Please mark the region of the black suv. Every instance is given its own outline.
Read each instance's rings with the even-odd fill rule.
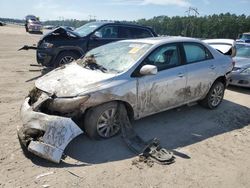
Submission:
[[[64,28],[60,27],[49,33],[44,36],[39,42],[37,48],[37,62],[42,65],[48,67],[57,67],[70,62],[81,57],[88,51],[99,46],[112,42],[120,40],[129,39],[139,38],[156,37],[157,35],[151,28],[137,25],[133,24],[117,22],[90,22],[80,27],[73,31],[68,30]]]

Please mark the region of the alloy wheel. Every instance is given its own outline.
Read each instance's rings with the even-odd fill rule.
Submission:
[[[211,94],[210,98],[210,102],[213,107],[215,107],[219,105],[223,98],[224,90],[223,84],[219,84],[215,86]]]
[[[113,136],[118,133],[120,129],[120,125],[118,120],[118,116],[116,112],[117,112],[116,108],[111,108],[104,111],[99,118],[97,122],[97,131],[100,136],[104,138],[108,138]]]
[[[59,64],[61,65],[59,66],[67,64],[75,60],[72,56],[66,56],[61,59]]]

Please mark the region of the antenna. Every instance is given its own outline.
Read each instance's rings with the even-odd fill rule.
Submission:
[[[198,9],[193,7],[189,7],[187,11],[184,11],[189,15],[187,16],[192,16],[191,13],[192,13],[192,11],[194,16],[198,16],[199,14]]]

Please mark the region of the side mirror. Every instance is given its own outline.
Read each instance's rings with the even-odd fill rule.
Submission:
[[[140,74],[143,75],[156,75],[158,71],[157,67],[154,65],[144,65],[140,70]]]
[[[103,38],[102,37],[102,33],[98,31],[97,31],[90,37],[93,39]]]

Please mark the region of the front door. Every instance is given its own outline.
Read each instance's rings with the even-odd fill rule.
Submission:
[[[178,106],[184,103],[186,80],[187,79],[185,67],[181,63],[179,49],[177,44],[172,44],[168,45],[165,45],[158,48],[153,52],[144,60],[143,64],[149,64],[157,66],[159,72],[155,75],[151,75],[140,77],[138,79],[138,108],[139,116],[142,117],[162,111],[174,107]]]

